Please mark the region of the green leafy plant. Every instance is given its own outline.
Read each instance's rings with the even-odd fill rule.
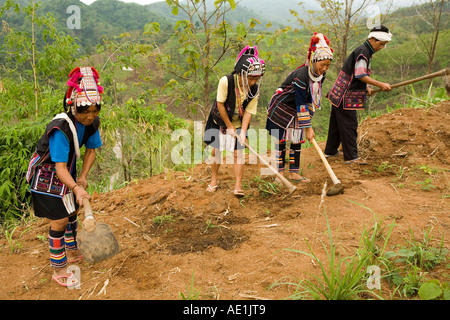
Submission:
[[[29,185],[25,178],[27,171],[28,165],[36,143],[38,139],[43,132],[43,124],[32,121],[21,121],[23,122],[0,126],[0,223],[10,219],[19,218],[27,212],[30,202]]]
[[[400,248],[397,252],[393,251],[386,252],[385,258],[395,258],[394,263],[409,263],[415,265],[428,271],[433,269],[437,265],[445,261],[448,253],[448,250],[443,247],[444,240],[443,235],[439,246],[435,247],[431,245],[431,238],[430,236],[431,228],[430,228],[424,232],[424,237],[422,241],[418,241],[415,237],[413,232],[410,228],[410,239],[407,240],[408,246]]]
[[[175,221],[174,217],[171,215],[164,215],[160,216],[157,216],[152,219],[153,223],[163,226],[162,225],[169,223],[171,223]]]
[[[421,285],[418,291],[418,294],[421,300],[450,300],[450,286],[448,282],[441,283],[438,279],[433,279]]]
[[[386,171],[391,169],[394,166],[391,164],[388,163],[390,162],[384,162],[380,164],[376,169],[377,172],[386,172]]]
[[[393,229],[396,224],[395,219],[390,225],[387,233],[385,236],[384,231],[385,227],[383,226],[383,222],[382,218],[377,221],[374,215],[374,223],[372,228],[368,230],[364,228],[361,239],[360,243],[360,247],[363,247],[365,251],[369,256],[369,260],[370,264],[381,264],[386,265],[384,258],[386,251]],[[378,243],[382,241],[381,245]]]
[[[259,193],[262,197],[266,197],[266,196],[278,194],[280,191],[280,186],[276,183],[265,180],[258,176],[254,176],[254,178],[250,181],[254,183],[255,183]]]
[[[435,188],[436,187],[432,184],[433,180],[434,179],[428,178],[427,177],[424,181],[420,181],[416,182],[417,185],[421,185],[421,189],[425,191],[430,191],[430,190]]]
[[[411,296],[416,295],[420,287],[420,285],[425,275],[425,273],[417,266],[413,264],[408,264],[404,271],[406,271],[404,276],[403,276],[401,285],[403,294],[406,296]]]
[[[17,240],[13,238],[15,232],[19,226],[16,226],[10,230],[5,230],[5,237],[7,241],[11,253],[18,253],[22,250],[23,246],[23,244],[20,240],[23,235],[24,234],[33,227],[30,227],[21,232]]]
[[[419,168],[422,170],[426,173],[430,175],[434,174],[438,172],[438,170],[427,165],[423,165]]]
[[[186,294],[179,292],[179,297],[183,300],[198,300],[198,299],[200,295],[201,291],[196,289],[194,286],[194,271],[192,271],[192,273],[190,285],[189,288],[187,285]]]
[[[204,231],[202,232],[205,233],[211,228],[219,228],[221,227],[212,223],[212,218],[210,218],[206,223],[206,227]]]
[[[36,235],[37,239],[44,243],[47,243],[48,239],[46,235],[37,235],[37,237]]]
[[[368,266],[369,256],[366,250],[360,248],[353,256],[343,257],[337,252],[337,248],[333,241],[331,230],[326,214],[327,230],[329,242],[329,250],[322,241],[322,245],[326,253],[328,259],[327,263],[323,262],[314,252],[307,242],[309,253],[293,249],[285,249],[292,251],[301,253],[306,255],[313,259],[319,266],[321,271],[321,277],[317,276],[313,276],[314,281],[304,280],[297,284],[296,293],[289,298],[295,299],[302,299],[311,298],[317,300],[352,300],[359,299],[360,295],[367,294],[383,299],[371,291],[366,289],[366,284],[364,281],[366,277],[366,270]]]
[[[395,251],[387,251],[384,255],[386,270],[385,279],[395,287],[396,292],[406,297],[410,297],[418,293],[422,285],[428,271],[430,271],[437,265],[445,262],[447,258],[448,250],[443,247],[444,241],[443,235],[438,247],[431,245],[432,239],[430,235],[431,231],[431,227],[424,231],[424,235],[422,240],[418,241],[410,229],[410,239],[406,240],[407,245],[401,247]],[[427,285],[422,291],[427,290]]]

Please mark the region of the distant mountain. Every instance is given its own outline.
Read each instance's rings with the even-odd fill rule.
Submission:
[[[37,16],[43,16],[49,13],[57,20],[56,25],[57,29],[79,39],[83,50],[92,51],[96,45],[100,44],[104,36],[109,37],[127,32],[141,32],[147,22],[158,22],[163,30],[171,31],[174,24],[179,20],[188,18],[180,9],[178,16],[174,16],[165,1],[158,2],[146,5],[141,5],[134,3],[127,3],[117,0],[97,0],[91,4],[87,5],[78,0],[37,0],[38,5]],[[293,22],[293,18],[289,13],[289,9],[302,10],[298,5],[298,0],[278,0],[274,6],[274,0],[242,0],[235,10],[229,11],[226,15],[226,20],[233,25],[242,22],[246,23],[251,17],[256,19],[261,23],[254,29],[261,30],[266,30],[266,25],[271,22],[272,30],[289,25],[297,25]],[[19,30],[30,30],[30,24],[23,13],[10,12],[8,16],[3,18],[12,27]],[[72,13],[67,11],[67,7],[77,5],[81,11],[81,29],[69,29],[66,22]],[[23,6],[30,6],[30,0],[15,0]],[[208,0],[207,8],[211,10],[214,6],[214,0]],[[1,7],[7,0],[0,0]]]
[[[303,13],[303,8],[298,5],[299,1],[297,0],[279,0],[275,2],[274,0],[240,0],[235,10],[230,11],[226,14],[226,18],[229,23],[234,24],[241,22],[247,22],[250,18],[254,18],[261,22],[261,25],[259,29],[265,29],[266,24],[271,22],[274,27],[290,25],[298,26],[289,11],[290,8]],[[173,16],[170,9],[165,2],[161,1],[147,5],[146,6],[150,11],[160,16],[165,17],[174,22],[186,18],[185,14],[180,9],[178,16]],[[312,3],[305,4],[305,9],[316,9],[320,7],[314,2]],[[207,0],[207,9],[210,10],[214,7],[214,0]]]
[[[146,5],[141,5],[134,3],[127,3],[117,0],[97,0],[90,5],[85,4],[78,0],[35,0],[40,3],[36,14],[43,16],[49,13],[57,20],[56,25],[59,31],[66,32],[79,39],[82,45],[82,50],[92,51],[96,45],[100,44],[104,36],[116,36],[124,32],[137,33],[142,33],[145,24],[149,22],[159,22],[162,31],[166,31],[164,37],[170,36],[174,24],[179,20],[188,18],[180,9],[178,16],[174,16],[165,1],[158,2]],[[271,22],[272,30],[289,25],[295,28],[299,26],[289,11],[291,9],[297,11],[301,17],[304,10],[319,9],[317,2],[305,1],[301,7],[298,0],[241,0],[235,10],[227,12],[226,18],[229,23],[234,24],[241,22],[245,23],[251,18],[256,18],[261,24],[255,29],[260,30],[266,30],[267,23]],[[10,26],[19,30],[30,30],[30,24],[23,13],[10,12],[8,16],[2,17]],[[78,5],[81,10],[81,29],[68,29],[66,23],[71,13],[66,11],[70,5]],[[30,0],[15,0],[24,6],[30,5]],[[214,5],[214,0],[208,0],[207,8],[212,9]],[[1,7],[7,0],[0,0]]]
[[[259,16],[264,17],[265,20],[271,21],[273,25],[284,26],[288,25],[298,27],[298,23],[296,22],[294,17],[290,14],[290,10],[296,10],[300,15],[303,11],[303,9],[310,10],[316,10],[321,7],[315,2],[310,1],[303,3],[303,7],[299,5],[300,0],[257,0],[259,1],[251,0],[241,0],[238,6],[246,8],[254,12]]]

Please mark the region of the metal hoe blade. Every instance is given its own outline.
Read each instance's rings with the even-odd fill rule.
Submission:
[[[118,253],[120,250],[119,245],[109,225],[102,223],[97,222],[95,230],[93,232],[89,232],[85,230],[83,230],[79,233],[78,238],[79,245],[85,260],[90,263],[94,263],[102,261],[111,257]]]

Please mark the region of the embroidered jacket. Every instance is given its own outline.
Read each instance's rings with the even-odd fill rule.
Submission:
[[[268,107],[268,118],[274,123],[283,128],[304,128],[311,127],[311,119],[316,109],[311,108],[312,98],[311,91],[312,81],[310,78],[307,65],[302,65],[302,66],[291,72],[286,78],[281,85],[273,95]],[[325,73],[320,84],[325,80]]]
[[[233,74],[230,74],[226,76],[228,80],[228,85],[227,98],[225,104],[226,110],[230,121],[232,121],[233,117],[235,113],[236,105],[236,91],[235,78]],[[213,105],[210,113],[215,123],[220,126],[224,127],[226,122],[221,118],[220,113],[217,106],[217,98]],[[242,104],[243,111],[248,105],[254,98],[249,98],[247,97]],[[253,85],[250,89],[254,96],[258,90],[257,85]],[[240,120],[242,120],[243,114],[239,113]]]
[[[39,164],[54,164],[50,157],[49,138],[51,132],[58,129],[66,136],[69,142],[70,148],[67,166],[69,172],[73,172],[76,176],[76,159],[73,134],[69,126],[69,123],[64,119],[60,118],[58,119],[53,119],[46,127],[45,133],[41,137],[36,146],[35,152],[30,162],[27,174],[27,180],[30,182],[33,176],[35,166]],[[90,126],[86,126],[84,136],[80,144],[81,147],[87,142],[89,138],[96,133],[100,125],[100,120],[98,116]],[[72,114],[68,114],[73,123],[75,123],[75,119]]]
[[[367,84],[358,79],[366,75],[370,76],[371,73],[370,68],[371,59],[374,52],[375,52],[369,42],[365,41],[362,45],[355,49],[347,58],[331,90],[327,93],[327,97],[336,108],[342,105],[343,109],[348,110],[360,110],[365,108],[367,96]]]

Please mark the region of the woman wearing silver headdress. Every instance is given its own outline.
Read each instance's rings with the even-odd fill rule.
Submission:
[[[310,140],[316,136],[311,124],[311,119],[317,109],[320,109],[321,101],[321,93],[322,83],[325,78],[325,74],[329,67],[333,58],[333,51],[329,46],[329,40],[322,34],[318,33],[314,33],[311,40],[306,63],[290,73],[279,88],[274,93],[269,103],[266,127],[270,134],[277,139],[276,150],[276,157],[279,172],[285,172],[286,143],[290,141],[289,172],[288,178],[295,182],[309,182],[309,180],[299,174],[301,148],[301,144],[305,142],[305,138]]]
[[[236,179],[234,191],[234,195],[240,197],[244,196],[242,185],[243,170],[244,166],[242,152],[243,147],[234,137],[235,133],[239,135],[241,141],[245,141],[246,137],[246,133],[250,123],[252,115],[256,115],[260,89],[261,79],[265,72],[265,62],[258,57],[258,52],[256,47],[247,46],[241,52],[237,58],[233,72],[221,78],[218,86],[216,98],[213,105],[205,127],[204,142],[213,148],[211,155],[211,168],[212,176],[210,184],[208,185],[207,192],[215,192],[218,185],[217,176],[221,161],[221,154],[223,150],[234,151],[234,162],[233,162]]]
[[[54,271],[52,279],[64,287],[78,286],[77,280],[74,275],[68,271],[68,264],[84,259],[77,245],[77,215],[79,206],[82,206],[82,199],[91,197],[87,191],[87,176],[95,160],[95,149],[99,148],[102,144],[99,132],[100,121],[98,115],[101,108],[101,96],[103,89],[98,83],[99,73],[92,67],[77,67],[69,74],[68,89],[64,97],[65,112],[56,115],[46,127],[45,132],[38,142],[28,168],[27,177],[30,187],[34,212],[37,217],[50,219],[49,239],[50,255],[50,263]],[[81,171],[78,175],[76,161],[80,156],[80,149],[82,145],[86,147]]]

